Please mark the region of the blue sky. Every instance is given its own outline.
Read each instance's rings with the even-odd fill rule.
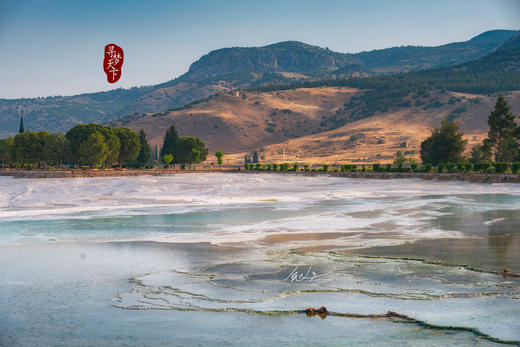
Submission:
[[[490,29],[520,29],[520,0],[440,0],[432,1],[404,0],[326,1],[288,0],[236,1],[232,0],[206,1],[72,1],[48,1],[0,0],[0,98],[8,98],[65,95],[160,83],[176,77],[187,71],[192,62],[213,49],[235,46],[258,46],[286,40],[297,40],[342,52],[354,52],[409,44],[428,46],[466,40]],[[113,41],[126,51],[122,78],[115,84],[108,84],[102,68],[103,50],[105,45]]]

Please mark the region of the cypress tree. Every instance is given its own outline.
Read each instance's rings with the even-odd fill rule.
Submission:
[[[221,166],[223,162],[224,152],[222,151],[217,151],[215,154],[215,155],[217,158],[218,165]]]
[[[166,132],[165,137],[164,135],[163,145],[161,149],[160,155],[161,159],[165,154],[172,154],[174,155],[174,159],[175,161],[176,153],[176,146],[179,139],[179,137],[176,129],[174,125],[171,125]]]
[[[24,133],[25,129],[24,131],[24,127],[23,116],[21,116],[19,128],[19,133]]]
[[[138,157],[137,158],[137,162],[138,162],[140,166],[144,166],[148,164],[150,160],[150,147],[147,141],[146,136],[144,129],[141,128],[140,132],[139,133],[139,140],[141,145]]]

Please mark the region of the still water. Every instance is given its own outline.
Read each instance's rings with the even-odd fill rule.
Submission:
[[[520,341],[520,278],[514,275],[520,273],[520,185],[406,180],[374,180],[268,174],[187,174],[174,176],[59,179],[16,179],[0,176],[0,345],[271,345],[275,344],[298,345],[487,345]],[[302,313],[306,308],[326,306],[331,315],[323,318]],[[407,319],[384,316],[390,310]]]

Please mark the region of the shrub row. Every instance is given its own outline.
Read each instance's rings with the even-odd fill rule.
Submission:
[[[283,164],[269,163],[264,165],[259,163],[253,164],[248,163],[244,164],[246,170],[273,171],[285,171],[326,172],[330,171],[353,172],[419,172],[458,173],[509,173],[520,174],[520,162],[511,163],[499,162],[484,162],[478,163],[461,162],[457,163],[442,163],[435,167],[429,163],[420,166],[413,162],[408,168],[400,164],[396,165],[375,163],[371,165],[363,165],[360,167],[354,164],[342,164],[339,168],[335,167],[331,170],[329,165],[325,164],[320,168],[312,168],[308,165],[304,165],[301,169],[299,164],[281,163]]]
[[[260,163],[245,163],[244,166],[246,170],[270,171],[298,171],[299,169],[299,165],[295,164],[291,167],[289,163],[281,163],[283,164],[272,163],[266,164],[264,165]]]

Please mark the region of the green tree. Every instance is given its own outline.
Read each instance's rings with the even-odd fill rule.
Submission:
[[[199,149],[193,148],[192,147],[192,151],[190,157],[194,168],[195,166],[195,164],[200,163],[201,152]]]
[[[173,159],[173,155],[171,154],[164,154],[162,157],[163,162],[168,165],[170,165],[172,163]]]
[[[35,162],[37,167],[40,167],[42,162],[47,162],[44,152],[44,146],[46,141],[51,134],[47,131],[43,131],[36,133],[36,138],[28,143],[29,147],[31,145],[32,155],[28,161]]]
[[[142,128],[141,129],[139,133],[140,149],[137,159],[138,164],[142,167],[147,165],[150,161],[151,153],[150,145],[148,143],[146,138],[146,134]]]
[[[491,160],[491,151],[489,147],[489,143],[485,140],[482,144],[478,144],[473,147],[472,148],[470,155],[471,159],[470,160],[475,163],[477,163],[486,162]]]
[[[106,160],[105,158],[105,163],[107,167],[111,168],[113,163],[118,161],[120,153],[121,145],[120,140],[115,128],[109,127],[104,127],[101,132],[105,138],[105,141],[107,145],[107,149],[108,151]]]
[[[217,161],[219,166],[221,166],[223,162],[224,152],[222,151],[218,151],[215,153],[215,157],[217,157]]]
[[[50,163],[54,163],[58,166],[62,166],[64,160],[70,156],[70,144],[67,138],[60,132],[54,134],[50,134],[46,139],[43,148],[43,154],[46,162]]]
[[[23,116],[21,116],[19,127],[19,133],[24,133],[25,131],[24,127]]]
[[[436,165],[449,162],[456,163],[462,160],[462,153],[464,152],[467,141],[462,138],[463,134],[459,130],[458,124],[445,119],[441,123],[441,127],[433,129],[432,135],[421,143],[421,153],[420,153],[423,163],[429,163]]]
[[[90,134],[86,141],[82,142],[79,148],[79,153],[80,162],[89,165],[92,169],[92,167],[101,165],[106,158],[108,153],[108,147],[105,141],[105,137],[101,133],[97,131],[91,134]]]
[[[70,141],[71,160],[76,163],[80,163],[79,148],[83,142],[87,141],[87,140],[92,133],[97,132],[103,135],[107,148],[107,155],[105,159],[107,164],[110,165],[114,162],[118,161],[119,157],[120,145],[119,137],[118,137],[114,128],[110,127],[106,127],[96,124],[90,123],[92,124],[80,124],[75,126],[68,131],[65,136]]]
[[[406,162],[410,160],[410,159],[405,157],[401,155],[401,156],[396,157],[396,159],[394,159],[394,164],[397,164],[401,166]]]
[[[12,164],[17,167],[23,166],[24,162],[23,153],[23,147],[24,137],[22,133],[17,133],[19,134],[16,134],[10,147],[11,151],[10,156],[11,165]]]
[[[194,137],[183,137],[178,140],[175,147],[174,158],[174,163],[190,164],[193,163],[192,153],[194,149],[200,151],[200,156],[198,162],[206,160],[208,154],[208,150],[205,146],[204,142],[198,138]]]
[[[253,156],[252,162],[254,163],[258,163],[259,162],[258,153],[257,151],[254,151]]]
[[[11,159],[18,165],[26,166],[24,165],[29,164],[39,167],[42,161],[45,161],[43,149],[46,139],[51,133],[44,131],[39,133],[33,132],[29,132],[19,133],[14,137],[11,149]]]
[[[518,150],[518,146],[516,142],[516,134],[515,134],[517,127],[515,120],[503,95],[501,93],[498,98],[494,109],[488,119],[488,122],[490,129],[488,133],[488,146],[494,156],[495,162],[511,162],[516,155]]]
[[[13,144],[13,139],[14,138],[10,137],[5,139],[0,139],[0,162],[3,166],[7,166],[11,164],[12,164],[11,159],[11,148]]]
[[[174,155],[174,160],[177,155],[176,150],[178,140],[179,142],[179,137],[176,129],[174,125],[171,125],[167,130],[164,137],[163,144],[163,145],[160,152],[160,156],[162,157],[166,154],[170,154]]]
[[[91,134],[96,131],[102,132],[101,131],[102,126],[95,124],[79,124],[70,129],[65,135],[69,141],[71,150],[72,158],[71,158],[73,162],[78,163],[80,162],[79,153],[79,148],[82,143],[86,141]]]
[[[133,131],[127,128],[116,128],[115,130],[120,142],[119,158],[118,158],[120,169],[124,161],[128,161],[136,159],[139,154],[140,148],[140,143],[139,136]]]

